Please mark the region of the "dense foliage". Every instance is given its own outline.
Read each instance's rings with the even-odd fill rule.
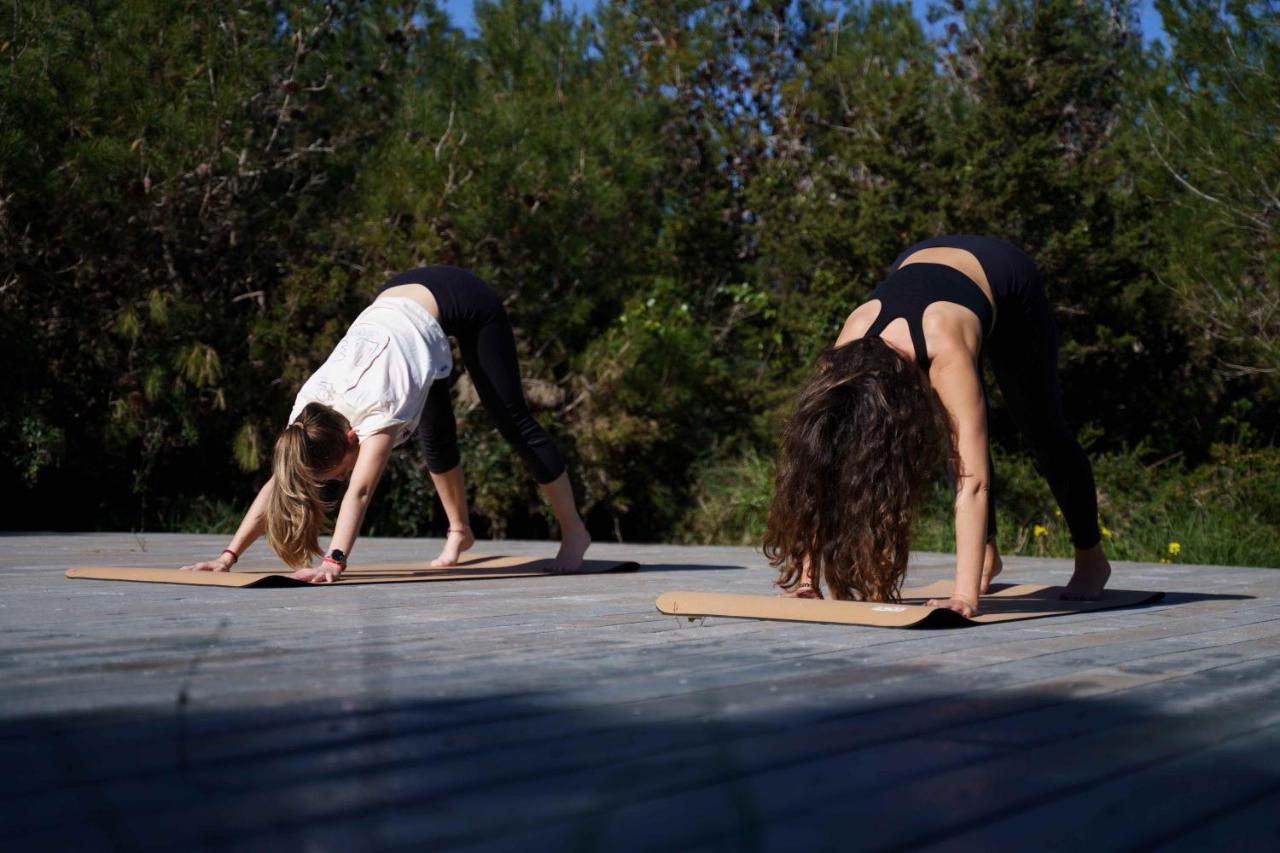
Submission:
[[[1132,466],[1126,500],[1203,502],[1224,473],[1275,472],[1280,380],[1280,10],[1274,0],[1160,0],[1168,41],[1144,48],[1129,0],[954,0],[919,22],[907,4],[615,0],[580,18],[531,0],[478,3],[478,35],[464,34],[432,3],[18,0],[0,18],[0,291],[5,493],[21,496],[5,527],[74,529],[227,527],[264,477],[269,449],[297,388],[385,276],[417,264],[469,266],[503,292],[514,320],[531,398],[570,459],[588,523],[598,538],[751,540],[768,499],[768,466],[793,389],[851,310],[909,242],[940,232],[997,233],[1030,249],[1044,270],[1063,336],[1062,377],[1068,413],[1096,455]],[[458,382],[458,409],[477,526],[493,535],[546,536],[550,525],[530,479]],[[416,448],[399,452],[365,529],[384,534],[425,534],[443,526]],[[1007,467],[1005,546],[1028,550],[1052,539],[1024,479],[1018,440],[996,397],[993,430]],[[1255,520],[1275,541],[1275,516]]]

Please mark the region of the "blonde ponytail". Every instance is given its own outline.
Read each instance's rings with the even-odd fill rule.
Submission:
[[[276,441],[273,454],[273,486],[266,514],[268,541],[275,552],[290,567],[308,566],[313,556],[320,556],[319,535],[326,522],[331,505],[323,499],[323,485],[318,475],[341,463],[348,447],[346,436],[350,426],[347,419],[332,409],[319,403],[309,403],[297,419],[284,430]]]

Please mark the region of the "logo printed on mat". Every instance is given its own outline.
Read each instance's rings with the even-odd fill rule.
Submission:
[[[879,606],[874,606],[872,609],[879,612],[903,612],[907,610],[907,608],[903,606],[893,606],[881,605]]]

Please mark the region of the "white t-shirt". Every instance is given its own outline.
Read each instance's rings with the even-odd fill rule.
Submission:
[[[346,417],[361,440],[394,427],[394,444],[400,444],[415,432],[432,382],[449,377],[452,370],[452,355],[448,339],[437,320],[417,302],[406,298],[382,297],[371,304],[357,318],[326,361],[300,388],[288,422],[293,423],[307,404],[319,401]]]

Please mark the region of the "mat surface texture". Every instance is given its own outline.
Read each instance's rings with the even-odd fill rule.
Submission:
[[[67,578],[249,588],[271,588],[309,586],[335,586],[380,583],[429,582],[554,576],[552,559],[521,556],[499,556],[475,555],[464,558],[457,567],[431,568],[425,561],[415,562],[378,563],[349,567],[340,579],[331,584],[314,584],[293,578],[290,571],[282,569],[241,570],[225,572],[190,571],[173,568],[112,567],[74,567],[66,571]],[[578,574],[637,571],[638,563],[628,561],[586,560]]]
[[[903,602],[898,604],[786,598],[776,595],[758,595],[685,591],[665,592],[656,600],[657,609],[664,613],[692,618],[710,616],[887,627],[951,627],[1031,619],[1131,606],[1157,601],[1164,596],[1164,592],[1108,589],[1099,601],[1065,601],[1058,598],[1063,587],[1025,584],[993,584],[991,593],[981,598],[979,615],[969,619],[947,608],[926,606],[925,600],[950,596],[953,582],[944,579],[925,587],[903,591]]]

